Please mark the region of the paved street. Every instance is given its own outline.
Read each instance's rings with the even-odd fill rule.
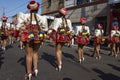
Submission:
[[[104,50],[101,51],[101,56],[102,56],[101,60],[97,60],[89,55],[92,54],[93,50],[93,48],[86,47],[85,50],[85,61],[80,64],[77,59],[77,46],[72,47],[74,48],[69,48],[65,46],[63,48],[63,64],[61,72],[56,71],[55,69],[56,57],[55,59],[54,45],[49,43],[45,43],[39,50],[39,73],[37,78],[32,78],[32,80],[120,80],[120,54],[117,59],[111,56],[108,56],[108,51]],[[25,52],[24,50],[20,50],[18,46],[18,42],[17,42],[12,46],[8,46],[6,51],[5,52],[0,49],[0,80],[24,80],[25,68]]]

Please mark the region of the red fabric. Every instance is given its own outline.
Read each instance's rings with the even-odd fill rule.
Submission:
[[[114,37],[110,39],[111,44],[112,43],[116,43],[120,42],[119,38],[116,38]]]
[[[51,37],[53,42],[61,42],[66,43],[71,41],[71,37],[65,34],[59,33],[57,33],[54,29],[50,35],[50,37]]]
[[[98,44],[102,44],[102,38],[100,37],[94,37],[94,43]]]
[[[89,44],[89,39],[86,37],[79,36],[77,40],[78,45],[79,44],[83,44],[85,45]]]

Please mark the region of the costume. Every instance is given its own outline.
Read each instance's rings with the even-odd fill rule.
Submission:
[[[97,44],[103,44],[105,40],[103,36],[104,31],[102,30],[104,29],[95,29],[94,36],[94,43]]]
[[[70,20],[65,18],[65,14],[66,16],[68,14],[66,8],[62,8],[58,10],[60,11],[59,12],[61,16],[60,18],[55,18],[53,24],[52,29],[52,33],[50,34],[50,38],[51,37],[53,42],[58,42],[65,43],[70,42],[72,38],[70,32],[72,31],[72,27],[71,22]]]
[[[5,16],[4,16],[0,19],[2,20],[1,33],[1,40],[7,39],[8,35],[8,25],[6,23],[8,18]]]
[[[40,5],[39,3],[33,0],[31,1],[30,2],[27,6],[28,10],[30,10],[30,13],[29,14],[25,14],[19,15],[20,17],[19,18],[20,24],[19,22],[17,26],[22,30],[22,34],[20,31],[19,36],[21,36],[21,40],[24,42],[28,42],[39,43],[43,41],[45,41],[46,37],[46,35],[44,31],[44,28],[48,27],[43,25],[45,24],[42,22],[42,18],[37,14],[38,9]],[[32,19],[33,15],[35,19],[34,20]]]
[[[15,31],[15,27],[13,22],[10,22],[9,29],[9,34],[10,36],[14,36]]]
[[[110,42],[113,43],[119,43],[120,41],[120,31],[116,30],[111,30],[111,34],[110,32],[111,37]]]
[[[70,36],[70,31],[72,31],[71,21],[65,18],[55,18],[53,25],[52,32],[50,35],[51,39],[52,37],[53,42],[64,42],[62,43],[70,42],[72,38]],[[65,25],[64,23],[65,20]]]
[[[84,24],[87,22],[83,23],[79,26],[76,26],[76,33],[77,39],[77,43],[80,44],[86,45],[89,44],[89,38],[88,37],[90,33],[89,27]],[[86,18],[80,18],[80,22],[86,21]]]

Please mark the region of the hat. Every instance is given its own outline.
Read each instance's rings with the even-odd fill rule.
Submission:
[[[65,8],[61,8],[60,10],[59,8],[59,12],[64,15],[68,15],[67,9]]]
[[[100,23],[98,24],[97,25],[99,29],[103,28],[103,25]]]
[[[113,28],[114,30],[118,30],[120,28],[118,26],[114,25]]]
[[[31,11],[38,10],[38,9],[40,5],[39,3],[33,0],[31,0],[27,6],[27,8]]]
[[[10,24],[13,24],[15,22],[11,21],[10,20]]]
[[[1,19],[1,20],[6,21],[8,18],[5,16],[4,15]]]
[[[80,22],[83,24],[85,24],[87,20],[87,18],[83,17],[81,19],[80,17]]]

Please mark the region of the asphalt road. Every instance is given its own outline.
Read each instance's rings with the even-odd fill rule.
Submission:
[[[94,58],[89,55],[92,54],[93,50],[93,48],[89,47],[85,47],[85,61],[81,63],[78,63],[77,54],[77,46],[75,46],[72,48],[70,48],[66,46],[63,47],[63,63],[61,72],[56,71],[55,69],[56,61],[54,48],[54,44],[49,43],[45,43],[39,50],[39,69],[38,67],[39,73],[37,78],[32,78],[32,80],[120,80],[120,54],[117,59],[111,56],[108,56],[108,51],[106,50],[101,50],[101,56],[102,56],[101,60],[97,60]],[[18,42],[11,46],[7,46],[7,50],[6,51],[2,51],[0,48],[0,80],[25,80],[24,77],[25,71],[26,73],[25,64],[25,52],[24,50],[20,50],[18,46]]]

